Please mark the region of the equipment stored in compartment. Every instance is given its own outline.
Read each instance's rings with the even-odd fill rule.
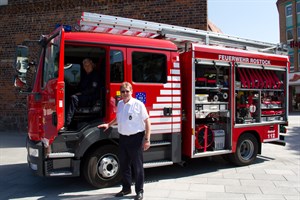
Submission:
[[[213,132],[208,126],[204,125],[201,126],[201,125],[196,128],[196,131],[195,136],[196,134],[195,145],[196,149],[202,151],[207,151],[208,148],[213,144],[214,140],[214,136]]]

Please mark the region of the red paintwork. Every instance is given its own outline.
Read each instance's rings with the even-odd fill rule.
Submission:
[[[182,88],[184,88],[182,91],[182,109],[184,110],[185,114],[185,119],[182,123],[182,142],[183,144],[182,149],[182,153],[187,156],[192,157],[193,155],[191,148],[192,150],[192,135],[194,134],[194,130],[192,127],[192,114],[191,116],[192,109],[191,111],[192,103],[191,105],[192,100],[191,98],[192,94],[191,93],[192,83],[191,79],[192,75],[192,59],[191,61],[192,55],[192,51],[191,51],[181,54],[180,55],[180,61],[181,69],[185,70],[181,70],[182,84]]]
[[[76,32],[67,32],[69,33],[65,33],[65,40],[68,41],[73,41],[87,43],[102,44],[106,44],[110,46],[132,47],[158,49],[163,49],[173,51],[177,51],[177,49],[176,45],[169,41],[161,40],[156,40],[147,38],[124,36],[115,35],[102,33],[98,33]]]
[[[161,40],[157,40],[146,38],[135,37],[127,36],[123,36],[101,33],[72,32],[67,32],[69,33],[65,33],[65,41],[70,42],[79,42],[89,44],[94,44],[109,45],[110,49],[114,49],[121,50],[124,56],[125,72],[124,70],[125,81],[131,82],[133,86],[135,92],[140,92],[142,91],[152,95],[147,95],[147,99],[155,97],[157,94],[156,90],[150,87],[145,87],[145,84],[138,84],[132,83],[131,70],[131,57],[127,58],[128,48],[134,47],[136,51],[139,51],[147,49],[153,49],[148,52],[154,52],[158,53],[163,51],[160,50],[177,51],[176,45],[169,41]],[[107,83],[106,87],[111,89],[107,95],[109,97],[106,101],[106,105],[110,105],[106,113],[105,121],[110,121],[115,117],[116,107],[115,109],[116,101],[117,91],[119,91],[120,85],[119,83]],[[152,100],[147,100],[146,105],[149,112],[151,103],[155,101]],[[157,84],[153,84],[154,88],[162,86],[157,86]],[[109,70],[107,70],[107,77],[109,77]],[[135,96],[135,93],[132,94]],[[107,60],[109,60],[109,56]]]
[[[183,129],[182,141],[183,145],[182,150],[184,155],[192,158],[193,156],[192,136],[196,128],[191,116],[192,110],[192,99],[193,95],[191,90],[192,86],[192,63],[193,53],[196,58],[208,60],[231,62],[231,66],[235,66],[234,58],[227,61],[223,60],[221,55],[230,56],[235,56],[246,62],[238,62],[236,63],[251,64],[251,59],[259,59],[264,61],[265,66],[273,66],[285,69],[289,67],[288,57],[286,56],[277,55],[264,53],[252,52],[236,49],[225,48],[216,46],[192,45],[192,51],[186,52],[180,55],[182,83],[182,95],[183,93],[182,107],[186,114],[186,120],[184,120],[182,125]],[[245,126],[236,128],[234,124],[234,120],[232,120],[232,151],[235,153],[237,141],[240,135],[245,132],[248,131],[256,132],[259,136],[260,143],[269,139],[271,140],[279,137],[279,125],[275,124],[267,125],[261,124]],[[232,100],[235,95],[235,88],[232,89],[231,97],[229,102],[228,109],[231,110],[231,118],[235,120],[235,108]],[[230,84],[235,87],[233,70],[231,70],[231,74],[229,78]],[[249,75],[245,74],[241,74],[246,76],[243,84],[249,85]]]
[[[64,100],[65,96],[64,95],[64,87],[65,89],[64,78],[64,57],[65,36],[66,32],[62,29],[61,33],[60,50],[59,61],[60,59],[58,71],[59,69],[59,74],[57,82],[56,93],[56,105],[57,119],[57,123],[56,132],[61,129],[64,125],[64,106],[65,108]],[[59,102],[63,102],[62,105],[59,105],[58,101]]]
[[[41,88],[42,73],[43,67],[43,57],[42,55],[38,67],[37,74],[32,94],[28,96],[29,106],[29,112],[28,116],[29,120],[29,129],[28,134],[31,140],[38,141],[44,138],[48,139],[51,144],[57,135],[59,130],[64,124],[64,58],[64,44],[69,43],[85,45],[101,45],[108,51],[111,49],[117,49],[122,51],[124,56],[125,69],[124,73],[125,77],[125,81],[131,82],[134,88],[133,96],[135,96],[135,92],[145,92],[147,96],[146,106],[148,111],[153,110],[152,105],[159,94],[159,90],[163,88],[163,84],[136,84],[132,82],[131,72],[131,57],[127,58],[127,51],[138,51],[142,50],[145,51],[159,53],[166,53],[168,58],[168,73],[172,63],[171,52],[176,52],[177,48],[176,45],[169,41],[151,39],[126,36],[120,36],[108,34],[79,32],[61,32],[60,50],[59,77],[50,81],[46,84],[45,88]],[[116,97],[119,90],[120,84],[107,82],[106,88],[109,88],[107,95],[106,104],[107,106],[104,121],[110,121],[115,117],[116,107]],[[57,115],[57,126],[53,126],[52,121],[52,115],[55,111]],[[35,94],[41,94],[41,99],[35,99]],[[107,61],[106,66],[109,66],[109,54],[107,54]],[[59,29],[49,35],[49,37],[55,33],[62,29]],[[109,70],[106,70],[107,74],[107,77],[110,77]]]
[[[255,52],[248,51],[244,50],[227,48],[222,47],[210,46],[199,45],[195,45],[193,49],[194,49],[196,58],[202,58],[216,60],[227,61],[225,60],[220,59],[219,55],[233,56],[243,58],[247,60],[248,58],[249,62],[239,62],[237,63],[253,64],[255,63],[250,62],[250,59],[257,59],[270,61],[271,66],[277,66],[281,68],[286,68],[287,66],[288,57],[287,56],[271,54]],[[270,64],[264,64],[264,66],[268,66]],[[232,61],[234,60],[230,60],[228,62]]]
[[[37,73],[32,93],[28,97],[29,107],[28,120],[29,118],[28,127],[28,134],[30,139],[34,141],[38,141],[45,137],[49,141],[50,145],[54,139],[57,135],[59,129],[63,126],[64,122],[64,104],[59,105],[60,100],[62,103],[64,99],[64,48],[64,33],[63,29],[59,28],[49,35],[49,37],[59,32],[61,37],[60,44],[61,49],[60,50],[61,53],[59,59],[60,60],[59,67],[59,78],[49,80],[44,87],[42,87],[43,65],[44,52],[41,53],[40,61],[38,66]],[[53,125],[53,113],[56,112],[58,121],[57,127]]]
[[[265,140],[277,138],[279,138],[279,126],[276,124],[272,125],[262,125],[245,127],[239,128],[235,128],[233,129],[232,140],[232,148],[234,153],[235,151],[238,139],[241,134],[245,132],[252,131],[257,132],[259,135],[260,142],[262,142]]]
[[[44,137],[50,140],[50,144],[57,135],[59,129],[63,126],[64,120],[64,65],[64,43],[71,43],[85,45],[100,45],[107,50],[114,49],[122,51],[124,56],[124,80],[132,83],[133,87],[133,96],[135,97],[136,92],[144,92],[146,95],[146,107],[148,112],[155,111],[160,111],[163,109],[154,108],[154,104],[164,103],[157,100],[157,96],[162,96],[161,92],[165,89],[163,84],[156,84],[136,83],[132,82],[132,61],[130,56],[133,51],[142,51],[159,53],[163,53],[167,56],[168,74],[169,77],[174,76],[170,73],[174,68],[174,64],[178,55],[177,49],[176,45],[169,41],[126,36],[120,36],[100,33],[72,32],[67,33],[62,33],[60,56],[59,77],[47,83],[46,89],[41,89],[42,71],[42,60],[37,72],[36,81],[34,85],[33,92],[28,98],[29,106],[29,136],[31,140],[38,141]],[[193,87],[191,79],[192,75],[192,71],[193,53],[195,58],[224,61],[228,58],[233,67],[235,63],[235,58],[227,56],[234,56],[242,60],[247,64],[253,64],[251,59],[255,59],[259,62],[263,61],[264,65],[270,65],[282,68],[289,67],[287,56],[274,55],[262,53],[254,53],[247,51],[212,46],[196,45],[192,45],[192,51],[190,51],[180,54],[180,74],[181,80],[177,82],[169,79],[168,83],[172,83],[181,84],[180,90],[180,94],[171,95],[172,97],[181,98],[181,107],[176,109],[184,113],[185,119],[181,122],[182,142],[182,154],[193,158],[193,144],[192,137],[196,126],[192,120],[192,103],[191,105],[193,95],[191,89]],[[263,125],[235,128],[232,119],[232,151],[235,152],[237,140],[244,131],[253,131],[258,133],[261,141],[278,137],[278,126],[274,125]],[[116,101],[119,97],[119,83],[111,83],[107,82],[106,87],[108,90],[106,101],[106,113],[104,121],[110,121],[115,117],[116,109]],[[58,123],[56,127],[52,125],[52,113],[57,111]],[[232,111],[230,117],[234,119],[235,108],[233,102],[229,102],[228,108]],[[233,77],[233,69],[228,81],[233,86],[235,85]],[[41,93],[41,100],[36,100],[34,94]],[[109,55],[107,53],[106,64],[107,68],[109,65]],[[233,87],[230,97],[234,97],[235,93]],[[109,70],[106,70],[106,77],[110,77]],[[163,116],[154,116],[153,119],[159,119]],[[158,124],[164,125],[164,121]],[[57,102],[62,102],[62,106]],[[181,117],[181,113],[178,117]]]
[[[41,84],[42,70],[38,70],[36,76],[35,83],[33,84],[33,88],[32,93],[28,95],[27,99],[28,105],[28,135],[30,139],[34,141],[38,141],[41,139],[41,135],[44,134],[43,125],[43,113],[41,101],[36,98],[36,94],[41,91]],[[41,56],[40,59],[39,63],[43,63],[42,62],[43,57]],[[42,55],[45,52],[41,52],[41,55]],[[39,68],[43,68],[40,65]]]

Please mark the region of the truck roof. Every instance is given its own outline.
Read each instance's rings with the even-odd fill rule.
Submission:
[[[286,44],[275,44],[243,38],[207,31],[185,27],[178,26],[142,20],[121,17],[87,12],[83,12],[80,21],[79,20],[80,31],[87,32],[93,32],[114,34],[121,35],[131,35],[136,37],[151,38],[156,38],[171,41],[176,45],[179,51],[185,51],[188,45],[192,43],[222,46],[226,47],[243,49],[252,51],[265,52],[276,54],[287,54]]]
[[[82,32],[66,32],[65,35],[65,40],[68,41],[73,41],[85,43],[96,44],[108,44],[114,46],[137,47],[135,48],[144,47],[142,48],[157,49],[164,50],[177,51],[177,46],[173,43],[169,41],[164,40],[154,39],[145,38],[129,36],[100,33]]]
[[[270,65],[286,68],[287,66],[287,62],[289,61],[289,57],[285,55],[258,52],[254,51],[250,51],[239,49],[228,48],[216,46],[193,44],[192,47],[193,51],[195,51],[195,58],[204,58],[213,60],[217,60],[229,62],[234,61],[238,63],[252,64],[263,65],[265,66]]]

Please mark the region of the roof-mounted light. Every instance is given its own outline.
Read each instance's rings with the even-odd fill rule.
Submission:
[[[63,27],[66,33],[67,32],[71,32],[72,31],[72,27],[69,25],[62,25],[58,23],[58,24],[55,25],[55,29],[56,29],[61,26],[63,26]]]

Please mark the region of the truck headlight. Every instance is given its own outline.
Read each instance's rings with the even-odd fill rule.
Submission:
[[[39,151],[40,150],[36,149],[29,147],[29,150],[28,151],[30,156],[37,157],[39,156]]]

